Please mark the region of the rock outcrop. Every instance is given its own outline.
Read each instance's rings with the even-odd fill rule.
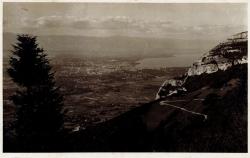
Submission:
[[[203,55],[198,61],[194,62],[192,66],[190,67],[185,75],[186,77],[182,78],[181,80],[177,79],[173,79],[165,81],[161,87],[160,86],[158,93],[157,91],[156,99],[163,98],[182,92],[186,92],[187,91],[185,87],[183,86],[187,78],[194,76],[200,75],[205,73],[209,74],[217,72],[218,70],[222,70],[224,71],[231,67],[235,65],[247,63],[247,48],[248,36],[248,32],[246,31],[247,32],[242,32],[234,35],[216,46],[208,52]]]

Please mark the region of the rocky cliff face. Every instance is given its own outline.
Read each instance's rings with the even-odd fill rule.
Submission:
[[[186,92],[187,91],[185,87],[183,86],[187,78],[203,74],[205,73],[209,74],[219,71],[217,70],[222,70],[224,71],[235,65],[247,63],[247,48],[248,36],[248,32],[243,32],[236,34],[229,38],[225,41],[219,44],[212,49],[208,52],[203,55],[199,60],[193,63],[193,64],[188,70],[184,77],[180,79],[173,79],[165,81],[161,87],[160,87],[158,93],[157,91],[156,99],[163,98],[182,92]]]

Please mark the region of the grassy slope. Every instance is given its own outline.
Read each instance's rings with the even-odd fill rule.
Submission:
[[[226,71],[221,71],[209,75],[190,78],[186,85],[190,92],[181,96],[170,97],[165,100],[157,100],[133,109],[115,118],[108,121],[77,132],[63,134],[61,139],[57,143],[45,148],[47,152],[52,151],[72,152],[76,151],[80,152],[89,151],[119,152],[128,151],[132,152],[145,151],[159,151],[182,152],[247,152],[247,64],[236,66]],[[184,108],[188,110],[205,114],[209,117],[204,121],[204,117],[187,112],[173,107],[159,104],[162,101],[167,101],[172,105]],[[20,148],[15,148],[15,142],[10,142],[4,139],[4,152],[15,151],[20,151]]]
[[[187,100],[184,102],[173,103],[173,104],[196,112],[200,112],[208,115],[208,119],[204,121],[203,117],[196,115],[177,109],[167,106],[159,105],[159,101],[155,101],[134,109],[114,119],[99,125],[77,133],[73,133],[70,138],[68,144],[72,144],[65,149],[72,151],[149,151],[194,152],[247,152],[247,76],[247,65],[241,65],[223,72],[223,71],[210,75],[191,78],[187,83],[187,87],[189,86],[190,92],[184,96],[176,96],[167,100]],[[205,99],[204,101],[192,100],[196,98]],[[202,78],[202,83],[196,82]]]

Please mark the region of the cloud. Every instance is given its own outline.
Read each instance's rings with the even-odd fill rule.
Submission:
[[[81,29],[97,29],[114,30],[131,30],[144,31],[146,30],[144,25],[145,25],[143,21],[141,20],[136,20],[128,17],[122,16],[116,16],[112,17],[107,17],[99,19],[89,18],[84,19],[80,19],[73,21],[71,26],[74,28]]]
[[[53,33],[62,34],[67,34],[74,33],[74,35],[94,35],[107,36],[116,35],[152,37],[182,38],[201,38],[205,35],[213,37],[214,36],[222,36],[235,33],[240,31],[244,31],[245,27],[241,25],[230,26],[224,25],[184,25],[181,21],[159,20],[150,20],[137,19],[126,16],[109,16],[97,18],[89,17],[67,16],[62,16],[55,15],[51,16],[44,16],[36,18],[30,18],[24,17],[20,19],[20,24],[24,31],[33,30],[39,32],[42,34],[49,34]],[[8,20],[4,19],[4,27],[9,24],[11,25]]]
[[[66,16],[65,17],[63,16],[57,16],[53,15],[55,16],[48,16],[40,17],[36,19],[35,19],[32,21],[30,21],[36,24],[34,26],[39,28],[43,28],[43,27],[47,28],[58,27],[64,27],[68,25],[68,23],[70,23],[71,22],[70,17]]]
[[[30,11],[26,8],[22,7],[21,9],[26,12]]]
[[[153,29],[157,28],[160,29],[168,26],[172,24],[172,22],[168,21],[146,21],[132,18],[124,16],[114,16],[112,17],[110,16],[98,19],[94,18],[82,18],[71,16],[57,16],[53,15],[55,16],[48,16],[40,17],[36,19],[31,19],[23,18],[22,22],[24,27],[45,28],[49,28],[60,27],[64,28],[68,27],[78,29],[88,29],[93,30],[97,29],[114,30],[133,30],[141,32],[146,32],[150,31],[151,27]]]
[[[94,28],[92,24],[91,26],[91,22],[87,20],[79,20],[74,22],[73,22],[71,26],[72,28],[81,29],[93,29]]]

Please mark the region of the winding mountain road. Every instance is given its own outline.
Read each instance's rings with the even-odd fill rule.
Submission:
[[[186,109],[181,107],[170,104],[168,103],[171,102],[185,101],[187,100],[177,100],[175,101],[164,101],[160,102],[160,105],[165,105],[173,107],[181,110],[187,112],[197,115],[205,116],[204,117],[204,121],[208,119],[206,118],[209,117],[205,114],[200,113],[189,110]],[[201,100],[200,98],[199,100]]]

